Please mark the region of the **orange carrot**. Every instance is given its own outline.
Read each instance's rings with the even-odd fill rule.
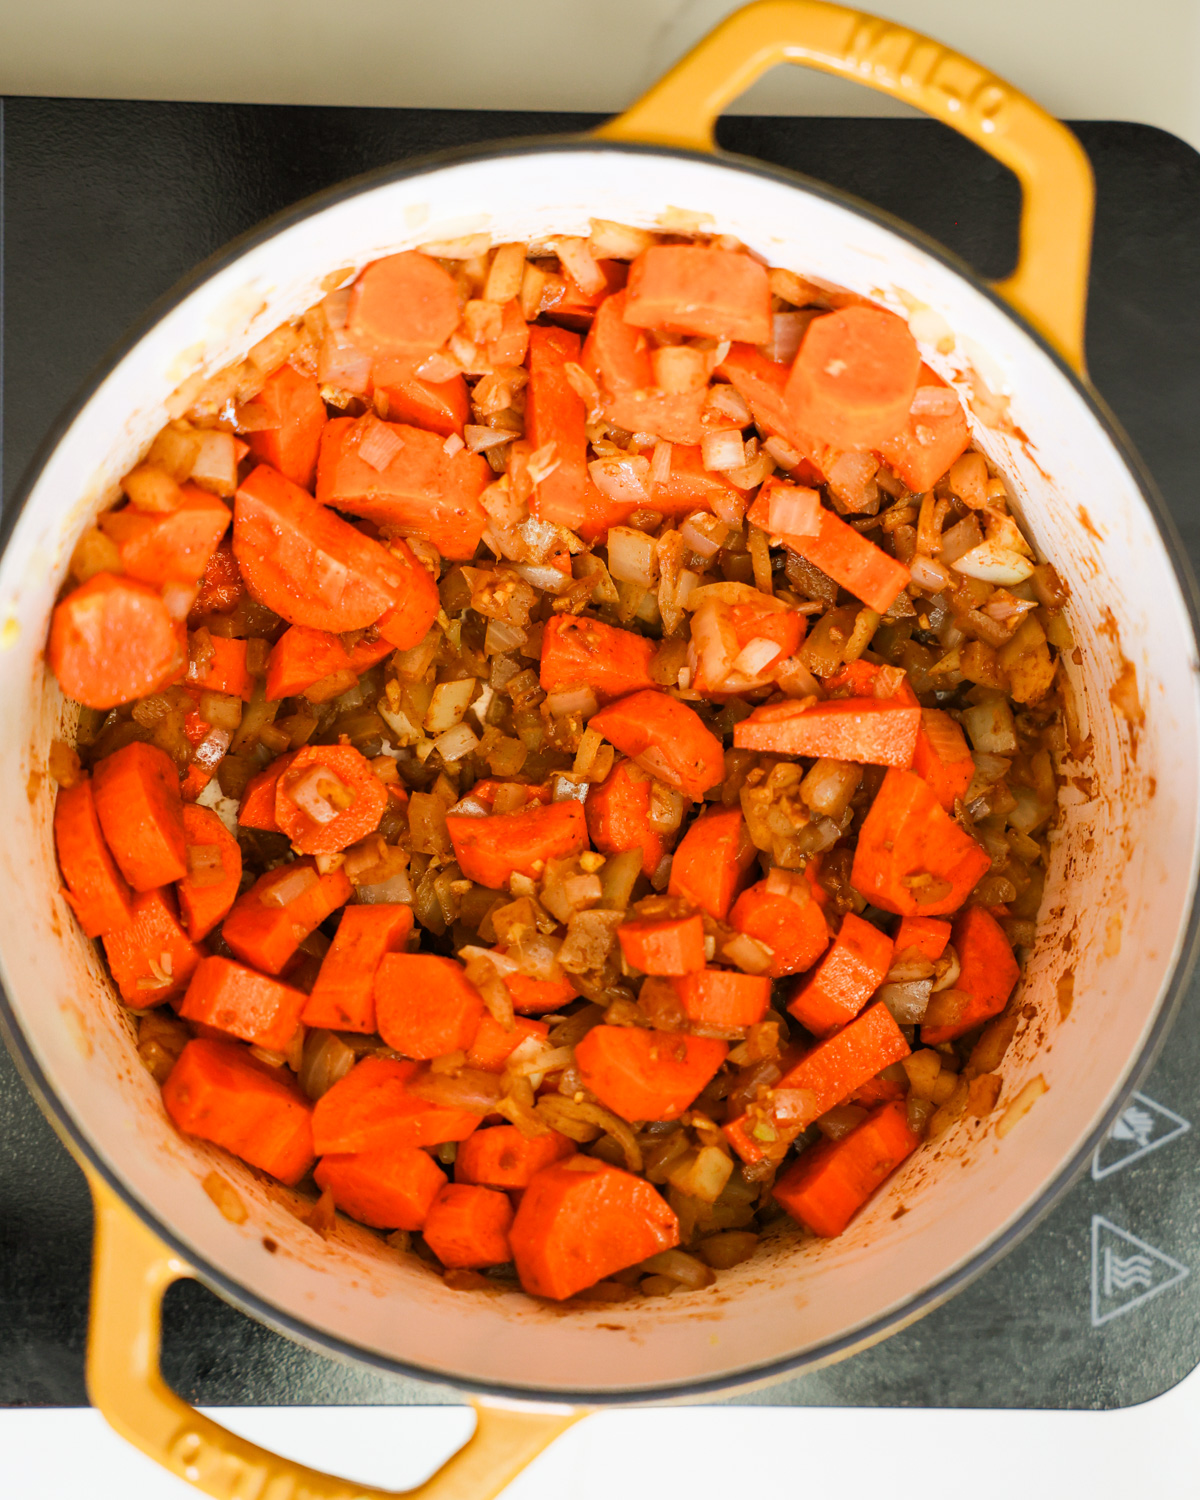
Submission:
[[[624,319],[627,292],[620,291],[606,298],[599,306],[581,354],[581,364],[599,386],[605,420],[630,431],[651,433],[665,440],[688,445],[699,445],[703,432],[701,420],[708,389],[702,382],[696,390],[677,393],[656,388],[647,334]]]
[[[403,951],[413,925],[412,909],[408,906],[395,904],[351,905],[345,908],[334,940],[325,956],[301,1017],[307,1026],[367,1033],[376,1031],[374,984],[377,968],[386,954]]]
[[[307,490],[312,489],[321,434],[328,418],[316,378],[299,374],[290,364],[284,364],[268,377],[252,405],[260,411],[262,420],[271,424],[245,434],[250,450],[259,460],[276,470],[293,483]]]
[[[594,1158],[576,1155],[543,1168],[532,1177],[523,1195],[508,1238],[522,1287],[531,1294],[562,1301],[616,1272],[679,1244],[678,1218],[649,1182]]]
[[[803,699],[760,706],[734,727],[734,747],[782,755],[832,759],[906,768],[912,766],[922,710],[895,701],[870,698],[849,698],[815,703]]]
[[[543,307],[553,319],[573,328],[586,328],[606,298],[623,289],[627,281],[628,267],[626,263],[601,257],[596,263],[604,278],[604,286],[593,291],[585,292],[564,267],[561,292],[556,298],[549,284],[543,295]],[[550,278],[551,283],[561,278]]]
[[[825,678],[823,684],[829,697],[837,699],[856,698],[876,698],[882,701],[895,701],[911,706],[920,706],[906,675],[896,679],[893,673],[885,676],[882,666],[861,659],[842,665],[833,675]]]
[[[429,1211],[423,1231],[426,1244],[446,1268],[476,1268],[506,1263],[512,1258],[508,1236],[513,1220],[513,1209],[504,1193],[487,1187],[454,1183],[443,1186]]]
[[[872,1109],[878,1105],[906,1097],[908,1091],[906,1085],[886,1077],[881,1074],[861,1084],[847,1096],[846,1103],[857,1105],[863,1108]]]
[[[361,457],[359,421],[339,417],[328,424],[322,437],[315,495],[320,503],[367,518],[390,531],[430,541],[444,557],[469,560],[477,547],[488,519],[478,497],[495,476],[485,458],[462,448],[448,455],[442,435],[396,421],[374,424],[400,445],[382,469]]]
[[[829,927],[821,904],[811,896],[809,882],[802,880],[793,881],[787,894],[773,894],[765,880],[752,885],[740,895],[730,911],[728,920],[732,927],[765,944],[771,951],[770,977],[779,978],[806,970],[822,955],[830,940]]]
[[[651,775],[696,801],[724,778],[724,752],[720,741],[707,729],[697,713],[682,702],[656,690],[642,690],[602,708],[589,720],[589,725]]]
[[[902,918],[894,938],[894,949],[897,956],[912,950],[934,963],[941,957],[950,938],[951,923],[939,919],[913,915],[907,915]]]
[[[902,1100],[883,1104],[864,1121],[840,1139],[823,1141],[803,1153],[776,1182],[772,1191],[775,1200],[800,1224],[822,1237],[839,1235],[880,1185],[920,1144],[920,1138],[908,1126],[906,1105]]]
[[[388,657],[395,648],[393,643],[379,635],[373,640],[369,633],[364,636],[348,651],[350,668],[357,675],[361,675]]]
[[[99,528],[117,544],[124,570],[130,576],[156,586],[171,582],[195,583],[204,573],[232,519],[229,507],[215,496],[190,483],[181,487],[178,508],[164,513],[141,513],[132,505],[100,515]]]
[[[763,1019],[770,1005],[771,981],[767,975],[752,975],[729,970],[709,968],[677,978],[672,982],[689,1020],[695,1025],[728,1030],[738,1030],[755,1025]]]
[[[502,975],[516,1011],[528,1015],[538,1015],[556,1011],[578,998],[575,990],[566,978],[555,980],[538,980],[517,972]],[[508,951],[499,947],[496,952],[502,955]]]
[[[874,448],[904,427],[917,386],[921,360],[917,345],[903,320],[894,314],[862,303],[816,317],[809,325],[784,390],[787,408],[796,426],[823,441],[845,449]]]
[[[287,836],[296,850],[305,854],[329,854],[339,852],[376,830],[388,801],[387,789],[371,769],[371,764],[351,745],[307,745],[298,750],[276,784],[275,819],[280,831]]]
[[[103,934],[102,939],[110,970],[122,999],[133,1008],[142,1009],[176,997],[185,991],[204,954],[188,937],[179,923],[175,899],[168,888],[144,891],[134,897],[130,923]]]
[[[544,1135],[527,1137],[514,1125],[502,1125],[478,1130],[459,1145],[455,1160],[455,1181],[503,1189],[521,1189],[527,1186],[533,1175],[541,1169],[575,1153],[574,1143],[552,1129]]]
[[[605,781],[590,790],[584,807],[589,835],[596,849],[608,856],[636,849],[643,850],[643,873],[649,878],[662,861],[667,845],[665,835],[648,822],[651,790],[649,778],[628,759],[618,759]]]
[[[509,1056],[530,1037],[544,1038],[550,1030],[546,1022],[520,1017],[515,1019],[511,1029],[507,1030],[489,1014],[484,1014],[467,1051],[466,1065],[480,1071],[498,1074],[503,1073]]]
[[[793,425],[784,397],[790,367],[772,361],[751,343],[733,342],[717,372],[731,383],[746,402],[756,423],[768,432],[794,442]]]
[[[217,815],[209,809],[186,804],[183,809],[187,873],[177,884],[177,894],[182,920],[192,940],[197,943],[207,936],[227,915],[237,895],[242,873],[242,859],[240,847]]]
[[[703,922],[698,913],[686,917],[656,920],[644,919],[627,920],[616,930],[626,964],[645,974],[669,976],[688,975],[705,967],[705,942]]]
[[[286,1051],[295,1034],[306,998],[303,992],[222,957],[214,956],[203,959],[194,974],[178,1013],[185,1019],[212,1027],[267,1050],[281,1053]]]
[[[643,689],[654,688],[647,668],[655,650],[654,642],[635,633],[580,616],[559,614],[551,617],[544,630],[540,667],[540,684],[545,691],[551,693],[570,686],[589,685],[602,702]]]
[[[59,788],[54,810],[54,836],[59,865],[67,888],[66,897],[86,936],[92,938],[128,925],[132,917],[132,894],[105,841],[97,815],[91,778],[85,778],[72,787]]]
[[[725,1041],[682,1034],[645,1030],[635,1027],[600,1025],[593,1028],[576,1046],[576,1061],[584,1084],[604,1105],[628,1120],[668,1120],[677,1118],[709,1083],[723,1062],[728,1049]]]
[[[776,666],[797,651],[805,633],[804,618],[788,608],[767,608],[771,602],[764,597],[764,605],[734,604],[717,605],[698,611],[693,621],[692,643],[696,663],[691,686],[707,697],[729,697],[767,685]],[[752,643],[771,643],[777,649],[739,667],[735,665],[743,649]],[[709,665],[714,655],[719,664],[714,668]],[[755,652],[761,651],[761,644],[755,644]],[[708,671],[715,671],[711,680]]]
[[[290,626],[275,643],[268,659],[265,687],[267,699],[274,701],[302,694],[307,688],[334,674],[350,671],[350,657],[338,636],[303,626]]]
[[[351,337],[367,351],[387,357],[414,359],[428,354],[441,346],[458,325],[460,314],[458,291],[455,281],[435,260],[416,251],[408,251],[373,262],[362,273],[352,289],[347,326]]]
[[[91,708],[106,710],[159,690],[182,676],[187,662],[176,627],[159,593],[134,579],[100,572],[67,595],[53,610],[46,659],[65,696]]]
[[[278,974],[304,941],[326,917],[348,901],[354,889],[341,868],[320,876],[311,860],[300,860],[265,873],[236,902],[221,927],[222,938],[235,955],[249,965],[271,974]]]
[[[96,811],[107,842],[124,877],[136,891],[146,891],[183,878],[187,874],[186,843],[178,774],[171,759],[157,747],[135,741],[95,763],[93,785]]]
[[[397,537],[389,545],[389,552],[399,571],[400,597],[397,603],[378,619],[376,626],[377,635],[396,649],[406,650],[420,643],[425,637],[437,614],[440,604],[436,585],[430,573],[419,563],[409,547]]]
[[[440,382],[425,381],[417,373],[418,360],[384,359],[376,362],[373,372],[373,391],[376,397],[382,395],[387,403],[383,414],[389,420],[422,428],[446,438],[452,435],[462,436],[464,424],[470,420],[470,404],[465,378],[460,374]]]
[[[992,864],[986,851],[946,813],[928,785],[912,772],[890,769],[862,825],[850,877],[854,888],[874,905],[898,914],[943,915],[956,911]]]
[[[920,726],[911,769],[930,786],[941,805],[948,813],[953,812],[955,801],[966,794],[974,775],[974,762],[959,724],[944,711],[935,709],[922,709]]]
[[[530,509],[538,519],[551,525],[561,525],[580,534],[587,541],[595,539],[606,527],[605,502],[591,479],[587,465],[586,407],[566,376],[565,365],[581,361],[580,336],[563,328],[534,326],[530,331],[529,368],[530,376],[527,391],[526,434],[535,452],[545,451],[556,467],[536,487]]]
[[[851,1020],[861,1011],[884,980],[892,961],[894,944],[886,934],[853,913],[846,913],[837,936],[812,974],[796,984],[787,1008],[809,1031],[818,1036],[828,1036]]]
[[[908,568],[890,556],[829,510],[823,508],[820,515],[820,532],[815,536],[784,535],[782,539],[787,548],[813,564],[871,608],[882,614],[887,612],[911,578]],[[767,503],[757,499],[747,514],[748,521],[770,532]]]
[[[240,697],[247,702],[253,697],[254,681],[247,668],[247,640],[210,636],[211,654],[203,671],[197,663],[188,662],[187,687]]]
[[[961,971],[954,988],[970,997],[956,1021],[938,1025],[922,1025],[921,1038],[924,1045],[935,1046],[959,1037],[1002,1011],[1020,975],[1019,967],[1003,930],[993,916],[982,907],[974,906],[962,911],[953,924],[953,945],[960,959]]]
[[[277,783],[294,759],[295,752],[290,752],[278,757],[251,778],[247,784],[239,808],[238,821],[241,826],[276,832],[280,831],[275,815],[275,802]]]
[[[290,1186],[303,1179],[313,1161],[311,1107],[292,1082],[286,1069],[276,1070],[258,1062],[242,1045],[214,1039],[189,1040],[162,1088],[163,1104],[179,1130],[218,1145]]]
[[[222,539],[206,566],[192,614],[196,616],[227,612],[233,609],[245,592],[240,572],[233,552],[231,535],[227,533]]]
[[[427,1102],[408,1092],[408,1085],[420,1071],[414,1062],[366,1056],[318,1100],[313,1113],[313,1139],[317,1153],[353,1154],[399,1150],[464,1140],[480,1125],[481,1115]]]
[[[679,245],[652,245],[632,262],[627,285],[626,321],[634,325],[723,340],[742,340],[753,345],[765,343],[771,338],[771,301],[766,267],[748,255],[711,247]]]
[[[741,886],[758,857],[739,807],[726,808],[718,806],[708,809],[693,821],[675,853],[671,869],[669,893],[686,899],[718,921],[724,921]]]
[[[484,349],[486,361],[493,366],[512,367],[523,365],[527,356],[529,341],[529,328],[521,312],[520,304],[515,298],[501,306],[501,324],[499,332],[485,343]]]
[[[428,1060],[470,1047],[485,1012],[482,997],[456,960],[429,954],[393,953],[384,956],[376,972],[375,989],[376,1014],[379,1031],[388,1046],[410,1058]]]
[[[475,783],[470,792],[471,799],[480,803],[492,811],[497,791],[502,787],[509,788],[516,786],[524,793],[524,800],[519,811],[534,804],[547,805],[553,801],[553,792],[549,784],[533,785],[523,785],[517,782],[485,777]]]
[[[542,873],[546,860],[574,855],[587,847],[587,826],[583,806],[572,798],[547,805],[534,805],[515,812],[479,818],[461,814],[447,815],[446,823],[456,858],[464,877],[494,889],[503,889],[514,872],[532,876]]]
[[[414,1147],[386,1147],[354,1154],[330,1154],[322,1157],[313,1174],[318,1187],[330,1193],[338,1209],[361,1222],[378,1229],[422,1230],[433,1202],[446,1184],[446,1177],[428,1153]]]
[[[937,481],[969,446],[970,434],[959,397],[931,370],[922,363],[912,407],[904,423],[895,434],[878,444],[880,453],[910,491],[919,494],[932,490]]]
[[[650,485],[650,499],[646,508],[668,516],[684,515],[698,509],[708,512],[719,510],[727,514],[739,515],[745,507],[745,496],[722,474],[704,469],[702,449],[697,445],[675,444],[671,450],[670,468],[665,478]]]

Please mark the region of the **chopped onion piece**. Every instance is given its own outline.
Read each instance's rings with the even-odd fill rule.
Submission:
[[[650,461],[643,456],[628,455],[621,458],[601,458],[591,461],[588,465],[589,472],[596,486],[606,498],[618,504],[638,505],[647,503],[649,499],[647,486],[650,470]]]
[[[318,379],[323,386],[330,386],[355,395],[364,395],[369,388],[372,365],[372,359],[359,348],[344,330],[330,329],[322,340],[318,366]]]
[[[315,869],[309,865],[293,865],[284,867],[278,879],[274,880],[260,895],[261,904],[274,908],[284,908],[318,882],[319,878]]]
[[[908,562],[913,584],[934,595],[954,585],[953,575],[943,564],[920,553],[916,553]]]
[[[651,486],[663,484],[669,479],[671,471],[673,445],[668,441],[660,439],[655,444],[650,464],[649,481]]]
[[[565,271],[585,295],[594,296],[607,290],[608,283],[606,276],[589,247],[587,239],[564,237],[557,240],[555,244],[556,253]]]
[[[162,597],[168,613],[174,621],[180,622],[186,619],[198,595],[198,585],[184,582],[169,582],[162,587]]]
[[[557,691],[547,696],[545,703],[546,711],[553,717],[558,718],[578,714],[588,719],[597,711],[598,703],[594,692],[590,686],[583,685]]]
[[[736,429],[723,429],[705,435],[702,440],[702,461],[704,469],[715,472],[740,469],[748,462],[741,432]]]
[[[368,413],[360,421],[358,428],[361,435],[358,444],[358,456],[377,472],[383,473],[404,445],[402,440],[392,427]]]
[[[476,678],[466,678],[456,681],[439,683],[434,687],[429,707],[424,718],[424,728],[431,736],[437,736],[453,728],[461,722],[467,710],[476,686]]]
[[[772,435],[763,441],[763,450],[768,453],[778,466],[785,470],[791,470],[797,467],[802,461],[802,455],[792,448],[780,437]]]
[[[314,822],[322,825],[330,823],[351,807],[356,799],[354,794],[328,766],[314,765],[298,779],[285,787],[285,795]]]
[[[220,496],[233,496],[237,487],[237,457],[234,434],[225,431],[209,430],[199,434],[200,441],[189,477],[193,483]]]
[[[656,582],[658,573],[657,551],[654,539],[631,527],[611,527],[608,534],[608,571],[615,580],[638,584],[645,588],[652,588]]]
[[[778,536],[817,536],[821,526],[821,508],[819,492],[803,486],[785,485],[774,482],[769,488],[768,517],[771,534]]]
[[[933,982],[931,977],[900,982],[886,983],[875,992],[874,1000],[884,1003],[898,1025],[920,1024],[924,1016],[929,1002]]]
[[[479,739],[467,724],[460,723],[438,737],[433,743],[433,750],[437,752],[445,762],[450,763],[457,761],[473,751],[479,745]]]
[[[462,367],[458,361],[445,351],[437,351],[426,358],[417,368],[416,373],[419,378],[434,384],[444,383],[462,373]]]
[[[934,385],[918,386],[910,407],[910,412],[914,417],[927,416],[945,416],[950,415],[961,406],[956,391],[948,387]]]
[[[562,593],[569,587],[572,581],[571,575],[563,572],[550,564],[516,564],[515,571],[522,579],[533,587],[555,595]]]
[[[722,957],[744,972],[756,975],[766,973],[770,967],[773,954],[772,950],[765,944],[747,934],[739,933],[724,942],[721,948]]]
[[[768,358],[777,363],[791,364],[795,358],[813,314],[805,311],[789,311],[772,314],[772,338],[768,350]]]
[[[744,428],[750,425],[752,418],[750,410],[744,398],[736,388],[729,384],[715,384],[710,389],[705,402],[706,410],[721,415],[739,428]]]
[[[733,674],[754,678],[761,676],[780,654],[779,643],[765,637],[755,637],[744,646],[732,663]]]
[[[1033,574],[1033,563],[1027,558],[1014,551],[997,545],[990,541],[984,541],[953,561],[951,566],[958,572],[981,581],[1006,586],[1012,586],[1027,580]]]
[[[466,448],[473,453],[483,453],[491,449],[513,441],[516,435],[514,432],[492,427],[468,424],[464,426],[463,437]]]

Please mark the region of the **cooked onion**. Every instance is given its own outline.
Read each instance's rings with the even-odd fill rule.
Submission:
[[[885,1004],[895,1021],[900,1025],[920,1023],[924,1019],[932,990],[932,979],[924,978],[898,982],[886,983],[877,990],[874,999]]]
[[[405,1086],[407,1092],[429,1103],[482,1115],[492,1113],[503,1093],[499,1075],[465,1067],[456,1073],[435,1073],[423,1067]]]
[[[747,463],[746,453],[741,431],[737,429],[723,429],[705,435],[702,440],[702,462],[705,469],[716,472],[740,469]]]
[[[653,588],[658,576],[658,557],[654,539],[632,527],[611,527],[608,536],[608,569],[613,579],[638,584],[644,588]]]
[[[314,868],[309,865],[293,865],[285,867],[279,877],[260,893],[260,899],[263,905],[275,908],[284,908],[317,883],[319,878]]]

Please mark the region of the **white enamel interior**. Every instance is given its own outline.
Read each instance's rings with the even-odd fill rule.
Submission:
[[[1197,660],[1187,610],[1159,532],[1123,459],[1089,408],[1042,350],[989,299],[911,242],[802,187],[704,160],[596,148],[549,150],[435,168],[345,197],[246,251],[170,311],[109,374],[58,444],[31,494],[0,566],[0,751],[4,761],[0,949],[4,981],[26,1039],[53,1091],[111,1171],[197,1258],[270,1307],[350,1346],[443,1377],[538,1392],[661,1390],[738,1377],[846,1339],[922,1298],[1028,1213],[1096,1126],[1137,1059],[1170,980],[1192,900],[1197,854]],[[934,310],[955,334],[955,352],[925,357],[951,377],[969,360],[1010,396],[1012,420],[1028,442],[981,430],[977,437],[1012,479],[1037,544],[1070,584],[1081,663],[1071,671],[1092,738],[1092,758],[1072,787],[1025,997],[1038,1013],[1006,1058],[1003,1103],[1039,1072],[1050,1086],[1029,1117],[1001,1142],[993,1126],[964,1123],[914,1159],[838,1241],[800,1246],[785,1228],[757,1257],[704,1292],[586,1312],[563,1312],[512,1294],[463,1295],[348,1224],[324,1243],[288,1213],[289,1193],[258,1181],[222,1154],[180,1138],[169,1124],[94,954],[58,893],[50,830],[53,790],[44,774],[48,743],[63,724],[63,703],[41,667],[46,623],[75,538],[165,418],[165,398],[198,365],[214,371],[317,299],[326,274],[426,241],[485,229],[499,242],[586,231],[589,214],[654,227],[668,205],[710,214],[714,231],[733,233],[772,262],[882,298],[901,311],[917,302]],[[1108,702],[1122,651],[1135,665],[1147,719],[1135,745]],[[252,1211],[241,1227],[224,1220],[199,1184],[214,1164],[237,1182]],[[1074,1009],[1060,1021],[1057,985],[1068,966],[1074,977]]]

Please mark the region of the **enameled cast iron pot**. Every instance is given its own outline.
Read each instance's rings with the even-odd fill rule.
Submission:
[[[1092,204],[1090,167],[1071,133],[986,70],[903,28],[818,0],[763,0],[727,20],[628,113],[589,137],[479,148],[374,173],[303,203],[231,246],[173,294],[106,365],[61,424],[18,498],[0,571],[1,951],[11,1045],[47,1113],[92,1180],[98,1216],[88,1385],[94,1402],[129,1439],[213,1496],[347,1496],[369,1492],[277,1459],[199,1417],[157,1375],[158,1301],[172,1278],[192,1274],[253,1316],[325,1352],[455,1386],[480,1398],[477,1435],[420,1493],[484,1500],[589,1405],[704,1396],[810,1368],[885,1336],[952,1294],[1014,1243],[1076,1175],[1163,1038],[1192,960],[1198,836],[1198,682],[1190,580],[1159,501],[1082,371],[1082,332]],[[1011,479],[1032,538],[1069,584],[1078,649],[1065,664],[1088,749],[1069,786],[1024,1000],[1037,1011],[1005,1059],[1002,1105],[1039,1074],[1049,1089],[1011,1135],[969,1119],[913,1159],[837,1241],[799,1243],[785,1225],[712,1289],[594,1311],[563,1311],[515,1294],[465,1295],[348,1222],[324,1242],[288,1212],[287,1194],[171,1126],[95,954],[61,899],[52,846],[48,745],[74,726],[41,656],[48,618],[75,541],[167,416],[170,394],[196,370],[214,372],[319,298],[329,273],[427,242],[484,231],[500,243],[587,232],[589,215],[654,228],[669,208],[705,215],[704,228],[735,235],[770,262],[874,297],[908,317],[928,362],[975,399],[975,439]],[[800,176],[713,152],[712,124],[722,108],[778,61],[800,62],[883,89],[957,128],[1016,172],[1024,192],[1018,271],[995,288],[907,227]],[[200,1185],[215,1165],[235,1182],[251,1213],[240,1226],[224,1219]],[[1143,723],[1115,713],[1109,690],[1134,670]]]

